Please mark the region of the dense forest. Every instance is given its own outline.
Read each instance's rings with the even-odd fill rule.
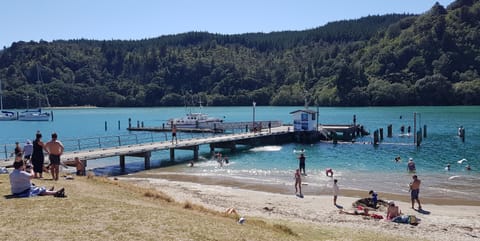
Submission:
[[[306,96],[311,105],[330,106],[387,106],[410,105],[480,105],[480,0],[458,0],[446,7],[437,3],[422,15],[394,14],[379,16],[369,16],[355,20],[333,22],[317,28],[303,31],[292,31],[227,35],[193,32],[134,41],[61,40],[50,42],[17,42],[0,51],[0,78],[2,82],[4,108],[24,108],[28,97],[31,106],[48,105],[42,97],[47,95],[51,106],[74,106],[79,105],[110,106],[184,106],[184,96],[201,101],[205,105],[225,106],[250,105],[254,101],[259,105],[303,105]]]

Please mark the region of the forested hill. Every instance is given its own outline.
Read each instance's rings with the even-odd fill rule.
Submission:
[[[91,105],[100,106],[184,106],[184,96],[191,95],[188,99],[200,100],[205,104],[219,106],[250,105],[254,99],[258,105],[302,105],[306,94],[312,105],[337,106],[402,105],[437,105],[480,104],[480,0],[459,0],[446,7],[436,4],[422,15],[395,14],[382,16],[370,16],[355,20],[333,22],[318,28],[302,31],[292,31],[227,35],[194,32],[136,41],[110,41],[76,40],[45,42],[18,42],[0,52],[0,77],[3,86],[4,108],[24,108],[26,95],[32,100],[39,98],[39,93],[47,93],[51,106]]]

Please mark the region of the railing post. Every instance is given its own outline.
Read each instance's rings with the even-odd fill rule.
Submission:
[[[121,137],[120,136],[116,136],[118,137],[118,146],[121,146]]]
[[[4,146],[5,156],[5,160],[9,159],[8,158],[7,147],[6,143]]]

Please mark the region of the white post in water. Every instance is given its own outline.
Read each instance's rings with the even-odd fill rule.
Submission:
[[[255,111],[256,103],[257,102],[253,101],[253,119],[252,126],[254,134],[256,132],[255,121]]]

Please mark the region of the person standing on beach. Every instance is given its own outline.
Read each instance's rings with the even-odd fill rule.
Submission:
[[[418,178],[417,175],[414,175],[412,176],[413,180],[409,185],[411,194],[411,197],[412,209],[414,209],[414,204],[415,200],[417,201],[418,205],[418,209],[420,210],[422,209],[421,204],[419,198],[419,191],[421,182]]]
[[[41,140],[42,136],[43,135],[39,132],[36,133],[36,138],[33,142],[33,150],[31,158],[31,162],[33,166],[34,174],[34,178],[43,178],[44,159],[44,155],[43,150],[44,144]]]
[[[58,180],[59,176],[59,169],[61,157],[64,151],[64,147],[62,143],[56,139],[58,138],[58,137],[56,133],[52,133],[51,137],[52,137],[51,141],[45,144],[44,148],[49,155],[50,164],[50,168],[53,181],[54,180]]]
[[[337,184],[338,180],[337,182],[337,179],[334,179],[333,190],[333,200],[334,206],[337,206],[337,202],[336,204],[338,193],[339,195],[339,188]]]
[[[303,172],[301,173],[304,175],[306,175],[305,168],[305,164],[306,156],[305,158],[304,153],[301,153],[299,157],[298,156],[299,162],[299,170]]]
[[[295,175],[294,179],[295,177],[295,190],[297,195],[304,195],[302,194],[301,185],[302,185],[301,182],[301,178],[300,169],[296,169]]]

